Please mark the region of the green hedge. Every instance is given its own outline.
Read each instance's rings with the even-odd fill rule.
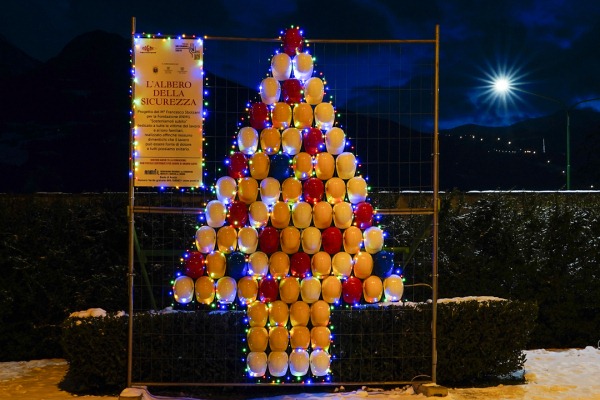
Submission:
[[[485,295],[535,302],[539,307],[538,324],[531,337],[528,348],[569,347],[583,347],[597,344],[600,337],[600,275],[597,270],[600,259],[600,196],[596,193],[498,193],[476,194],[453,193],[445,195],[440,214],[439,298],[456,296]]]
[[[238,383],[255,382],[246,378],[243,356],[245,329],[242,312],[178,312],[166,314],[145,313],[135,315],[133,363],[133,380],[138,382],[173,383]],[[336,310],[332,312],[331,323],[334,340],[330,352],[334,358],[332,364],[332,382],[381,382],[408,381],[431,373],[431,305],[425,304]],[[453,385],[478,382],[522,369],[525,360],[523,351],[532,331],[537,310],[534,304],[509,301],[490,301],[478,302],[473,300],[454,303],[441,303],[438,308],[438,383]],[[108,316],[103,318],[70,318],[64,321],[62,343],[70,368],[61,386],[64,390],[80,393],[116,390],[126,386],[126,361],[127,317]]]
[[[489,301],[485,302],[469,301],[440,303],[438,317],[438,382],[453,385],[482,383],[487,380],[493,380],[521,369],[525,361],[523,352],[531,338],[535,325],[538,309],[534,303],[514,301]]]
[[[127,251],[126,194],[87,195],[40,194],[36,195],[0,195],[0,361],[23,360],[58,357],[62,356],[59,340],[61,323],[71,312],[96,307],[112,310],[121,310],[126,307],[128,295],[126,282],[127,270]]]
[[[539,305],[539,320],[528,347],[579,347],[596,344],[600,338],[600,277],[597,271],[600,258],[600,193],[466,193],[454,192],[442,194],[439,242],[439,297],[486,295],[533,302]],[[127,194],[123,193],[73,195],[65,194],[0,195],[0,341],[0,361],[22,360],[63,356],[59,341],[61,323],[71,312],[96,307],[114,311],[127,308]],[[423,220],[417,216],[384,217],[382,223],[393,228],[388,240],[396,246],[410,246],[414,238],[421,235]],[[412,196],[419,205],[431,197],[400,195],[398,201],[387,196],[382,200],[373,195],[375,204],[391,208]],[[427,238],[418,246],[420,260],[431,256],[431,244]],[[430,278],[424,268],[413,268],[417,282],[427,282]],[[178,231],[182,242],[188,242],[193,233]]]
[[[63,323],[62,330],[61,343],[65,357],[69,363],[69,369],[60,385],[62,389],[74,393],[116,393],[126,387],[127,379],[127,358],[128,318],[112,314],[105,317],[85,318],[69,318]]]

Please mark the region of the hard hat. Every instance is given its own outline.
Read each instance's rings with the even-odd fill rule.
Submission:
[[[321,277],[328,276],[331,272],[331,255],[324,251],[320,251],[312,256],[311,261],[311,267],[312,275],[319,278]]]
[[[308,53],[297,53],[292,60],[293,73],[296,78],[302,81],[305,81],[311,77],[313,72],[313,61],[312,56]]]
[[[252,155],[257,151],[258,145],[258,132],[252,127],[242,127],[239,131],[237,137],[237,142],[239,150],[244,154],[248,155]]]
[[[316,105],[322,102],[324,94],[324,85],[322,79],[317,77],[313,77],[306,80],[305,84],[304,95],[306,103],[312,105]]]
[[[241,178],[238,182],[238,199],[244,203],[249,205],[250,204],[257,200],[258,192],[258,184],[257,180],[251,177]]]
[[[328,202],[320,201],[315,204],[313,208],[313,216],[314,226],[320,229],[325,229],[331,226],[333,215],[332,206]]]
[[[187,276],[183,275],[178,277],[175,281],[173,285],[173,291],[174,297],[177,302],[181,304],[187,304],[191,302],[194,296],[194,283],[193,279]]]
[[[294,155],[300,152],[302,145],[302,135],[300,131],[296,128],[292,127],[293,128],[288,128],[283,131],[281,139],[282,141],[282,148],[283,152],[289,155]]]
[[[261,151],[254,153],[249,161],[249,168],[251,177],[255,179],[260,180],[264,179],[268,176],[270,168],[270,157],[265,153]]]
[[[276,102],[271,113],[272,127],[276,129],[285,129],[291,127],[292,113],[292,109],[288,103],[284,102]]]
[[[237,291],[237,282],[232,277],[228,276],[223,277],[219,278],[216,284],[216,295],[218,303],[226,304],[230,304],[234,302],[236,297]]]
[[[216,187],[216,191],[217,199],[224,204],[230,204],[235,198],[237,191],[237,183],[235,179],[229,176],[222,176],[217,180]]]
[[[251,254],[255,252],[258,246],[258,233],[255,228],[246,226],[239,229],[237,238],[238,242],[237,244],[238,250],[245,254]]]
[[[342,179],[347,180],[355,176],[357,161],[356,163],[356,158],[353,153],[347,152],[343,152],[337,156],[336,161],[336,169],[338,177]]]
[[[345,252],[339,252],[332,256],[332,271],[334,275],[339,277],[346,278],[350,276],[352,272],[352,257],[349,253]]]
[[[271,62],[271,70],[273,77],[279,81],[283,81],[290,78],[292,70],[292,60],[290,56],[285,53],[277,53],[272,57]]]
[[[280,84],[278,80],[272,77],[268,77],[263,79],[260,86],[260,93],[262,102],[269,105],[276,103],[279,100],[281,92],[281,88]]]
[[[335,112],[334,108],[332,104],[327,102],[322,102],[317,104],[314,110],[314,117],[315,125],[318,129],[325,130],[331,129],[333,127],[335,119]]]
[[[272,155],[278,153],[280,149],[281,145],[281,137],[279,131],[274,127],[267,127],[261,131],[260,138],[260,142],[261,148],[264,153],[268,155]],[[289,106],[285,105],[289,108]]]
[[[218,249],[221,253],[228,254],[236,250],[237,246],[237,232],[235,228],[231,226],[222,226],[217,232],[217,245]]]
[[[211,252],[214,250],[216,242],[216,232],[213,227],[207,226],[202,226],[196,231],[195,240],[196,248],[201,252],[206,254]]]
[[[215,289],[214,280],[208,276],[202,276],[196,280],[195,285],[195,293],[196,301],[201,304],[210,304],[214,301],[215,295]]]
[[[299,251],[301,240],[301,236],[300,232],[297,228],[292,226],[289,226],[282,229],[280,233],[280,240],[281,248],[284,253],[290,254],[294,254]]]

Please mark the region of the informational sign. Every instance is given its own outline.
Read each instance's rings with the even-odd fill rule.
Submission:
[[[202,184],[203,90],[203,45],[200,39],[166,38],[134,38],[133,120],[134,148],[133,154],[134,170],[134,186],[145,187],[196,187]]]

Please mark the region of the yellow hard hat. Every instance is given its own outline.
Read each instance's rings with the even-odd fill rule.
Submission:
[[[251,177],[255,179],[260,180],[267,178],[269,173],[270,163],[270,157],[265,153],[261,151],[254,153],[249,161],[249,169]]]
[[[290,276],[283,278],[280,282],[279,291],[281,300],[287,304],[295,303],[298,299],[300,294],[300,285],[297,278]]]
[[[312,57],[309,53],[303,52],[305,53],[297,53],[292,60],[293,72],[295,78],[300,80],[305,81],[311,77],[313,72],[313,61]]]
[[[300,247],[301,237],[300,231],[296,227],[288,226],[281,230],[280,235],[280,240],[281,248],[284,253],[291,254],[297,253]]]
[[[267,354],[264,352],[250,352],[247,357],[246,363],[248,368],[248,374],[253,377],[260,377],[266,375],[267,365]]]
[[[238,292],[238,296],[240,303],[248,305],[255,301],[257,299],[258,289],[258,283],[253,277],[249,276],[245,276],[238,280],[237,284]]]
[[[347,202],[338,202],[333,207],[333,218],[334,224],[337,228],[341,229],[345,229],[349,228],[352,224],[354,213],[351,204]]]
[[[284,130],[282,134],[282,146],[283,152],[289,155],[294,155],[300,152],[302,144],[302,133],[296,128],[292,127]]]
[[[321,229],[325,229],[331,226],[333,214],[332,207],[328,202],[320,201],[315,204],[313,208],[313,222],[315,227]]]
[[[278,229],[282,229],[288,226],[290,222],[291,214],[290,208],[286,202],[277,201],[273,206],[271,213],[271,222],[272,226]]]
[[[286,375],[288,368],[288,354],[284,351],[271,351],[268,356],[268,367],[270,375],[276,377],[280,377]]]
[[[195,240],[196,247],[200,252],[205,253],[209,253],[214,250],[216,242],[216,232],[213,227],[207,226],[202,226],[196,231]]]
[[[333,177],[335,170],[335,161],[334,156],[327,152],[319,152],[315,157],[315,164],[316,162],[315,171],[317,178],[325,181]]]
[[[353,153],[347,152],[343,152],[337,156],[336,161],[336,169],[338,177],[342,179],[347,180],[355,176],[356,168],[357,165],[356,158]]]
[[[255,153],[258,147],[258,133],[255,128],[249,127],[242,127],[239,131],[237,137],[237,142],[240,152],[247,155],[251,155]]]
[[[363,241],[363,232],[359,228],[355,226],[351,226],[344,231],[343,237],[343,241],[344,249],[347,253],[354,254],[359,253],[361,245]]]
[[[270,328],[269,333],[269,345],[271,352],[286,351],[289,343],[289,332],[285,326],[275,326]]]
[[[318,228],[314,227],[308,227],[302,231],[301,238],[302,244],[302,248],[304,252],[311,255],[316,253],[320,250],[321,246],[321,232]]]
[[[255,252],[257,248],[258,244],[258,233],[255,228],[246,226],[239,229],[238,233],[237,242],[237,246],[240,251],[245,254],[251,254]]]
[[[332,258],[332,271],[335,276],[346,278],[350,276],[352,271],[352,257],[349,253],[345,252],[337,252]]]
[[[355,276],[360,279],[363,280],[371,276],[373,269],[373,259],[371,255],[367,252],[362,251],[362,252],[359,251],[354,257],[354,264],[353,271]]]
[[[368,195],[367,183],[364,178],[357,176],[350,178],[347,182],[347,189],[348,197],[349,201],[353,204],[357,204],[365,201]]]
[[[202,276],[196,280],[195,285],[195,291],[196,301],[201,304],[210,304],[214,301],[215,295],[215,289],[214,280],[208,276]]]
[[[310,318],[310,306],[306,302],[302,301],[296,301],[295,303],[291,304],[290,309],[290,321],[292,326],[307,326]]]
[[[281,300],[276,300],[269,305],[269,323],[273,326],[286,326],[289,318],[289,310],[288,305]]]
[[[331,255],[324,251],[320,251],[312,256],[311,261],[311,269],[313,276],[317,277],[321,277],[328,276],[331,272],[331,268],[332,264],[331,259]]]
[[[266,349],[268,344],[269,336],[267,329],[264,327],[250,327],[247,333],[247,340],[248,346],[251,352],[264,352]]]
[[[258,184],[257,180],[251,177],[241,178],[238,182],[238,199],[246,204],[251,204],[257,200],[258,192]]]
[[[282,196],[284,202],[293,203],[298,202],[302,194],[302,183],[297,179],[293,177],[285,179],[282,185]]]
[[[383,284],[381,280],[378,276],[372,275],[363,281],[363,292],[364,298],[367,303],[374,303],[379,302],[382,296],[383,292]]]
[[[346,142],[345,133],[342,129],[337,127],[333,127],[326,132],[325,139],[326,148],[328,153],[335,155],[341,154],[344,150]]]
[[[305,82],[304,94],[306,103],[312,105],[316,105],[322,102],[324,94],[324,86],[323,82],[320,78],[316,77],[312,77]]]
[[[248,318],[248,322],[251,327],[265,327],[268,320],[268,308],[266,304],[257,300],[248,305],[247,312]]]
[[[294,175],[297,179],[301,180],[305,180],[311,177],[313,173],[313,160],[311,155],[305,152],[300,152],[293,157],[292,167],[294,171]]]
[[[271,113],[272,124],[273,128],[278,129],[285,129],[291,126],[292,114],[292,110],[289,104],[282,102],[276,102]]]
[[[309,304],[311,304],[319,300],[321,293],[321,283],[317,278],[313,277],[308,277],[303,279],[300,285],[301,296],[303,301]]]
[[[217,246],[219,251],[225,254],[228,254],[236,250],[237,246],[237,233],[236,229],[232,226],[222,226],[217,232]]]
[[[294,106],[293,113],[294,127],[300,129],[310,128],[312,126],[313,118],[313,110],[311,106],[306,103],[299,103]]]
[[[308,349],[310,342],[311,337],[310,330],[305,326],[295,326],[290,329],[290,342],[292,349]]]
[[[341,297],[342,291],[342,285],[340,279],[335,276],[331,275],[322,280],[322,296],[324,301],[331,304],[338,304]]]
[[[370,227],[365,230],[363,234],[365,250],[370,253],[374,254],[382,250],[384,242],[384,235],[382,230],[378,227]]]
[[[319,300],[311,305],[311,322],[313,327],[320,326],[326,326],[329,324],[330,312],[330,305],[323,300]]]
[[[332,104],[327,102],[322,102],[317,104],[314,110],[314,117],[315,125],[318,129],[325,130],[331,129],[333,127],[335,119],[335,112],[334,108]]]
[[[327,180],[325,184],[325,189],[327,201],[331,204],[335,204],[343,201],[346,194],[346,184],[340,177],[334,177]]]
[[[224,276],[219,278],[216,284],[216,295],[218,303],[226,304],[230,304],[234,302],[236,297],[237,291],[237,282],[232,277]]]
[[[268,155],[272,155],[278,153],[280,149],[281,145],[281,137],[279,131],[273,127],[269,127],[262,130],[260,136],[260,143],[262,151]]]
[[[279,81],[283,81],[290,78],[292,70],[292,60],[290,56],[284,52],[273,55],[271,62],[271,70],[273,77]]]
[[[289,272],[290,268],[290,260],[288,254],[281,251],[277,251],[270,256],[269,263],[269,271],[271,275],[275,278],[281,278],[287,276]]]

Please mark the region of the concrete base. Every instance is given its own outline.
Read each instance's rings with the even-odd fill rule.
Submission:
[[[424,394],[426,397],[446,397],[448,394],[448,388],[432,383],[427,384],[412,384],[416,394]]]

